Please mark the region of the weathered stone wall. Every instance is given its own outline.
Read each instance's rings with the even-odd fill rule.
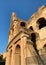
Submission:
[[[46,65],[46,56],[45,58],[46,54],[46,7],[45,6],[41,6],[43,7],[40,7],[36,13],[32,15],[30,19],[29,18],[28,22],[25,21],[18,18],[17,18],[15,13],[12,13],[11,21],[9,33],[8,44],[6,51],[7,52],[3,54],[3,59],[5,59],[6,63],[5,61],[5,65]]]

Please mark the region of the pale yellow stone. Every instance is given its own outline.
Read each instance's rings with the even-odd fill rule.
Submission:
[[[3,54],[3,59],[7,60],[5,61],[5,65],[24,65],[28,64],[25,62],[29,62],[25,60],[28,58],[34,57],[37,55],[36,51],[33,46],[34,43],[31,41],[31,35],[33,32],[36,36],[36,47],[39,52],[39,54],[41,54],[43,53],[39,50],[44,49],[44,45],[46,44],[46,26],[40,29],[39,30],[39,25],[37,24],[37,20],[42,17],[44,17],[46,21],[46,7],[45,6],[41,6],[43,7],[40,7],[36,13],[34,13],[28,21],[29,22],[26,22],[23,20],[17,18],[15,13],[13,11],[11,18],[10,29],[8,39],[8,43],[6,52]],[[35,65],[35,64],[34,58],[32,58],[31,62],[30,60],[30,65]],[[25,22],[26,25],[25,26],[21,26],[21,24],[20,26],[21,22]],[[32,26],[33,28],[33,30],[30,30],[29,27]],[[39,62],[38,59],[35,59],[37,61],[37,65],[39,65],[38,62]],[[31,64],[32,61],[33,64]],[[24,24],[23,23],[23,25],[24,25]]]

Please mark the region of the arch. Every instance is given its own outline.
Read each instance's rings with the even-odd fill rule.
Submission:
[[[40,29],[46,26],[46,21],[44,17],[39,18],[37,21],[38,26],[39,24],[39,29]]]
[[[36,41],[36,35],[37,34],[33,33],[31,35],[31,40],[34,44]]]
[[[20,53],[20,45],[17,45],[15,51],[16,53]]]
[[[33,27],[31,26],[28,28],[33,31]]]
[[[16,57],[15,64],[17,65],[21,65],[21,57],[20,53],[21,53],[20,49],[20,45],[17,45],[15,51],[15,59]]]
[[[44,54],[45,53],[46,55],[46,45],[45,43],[42,49],[41,48],[41,53]]]

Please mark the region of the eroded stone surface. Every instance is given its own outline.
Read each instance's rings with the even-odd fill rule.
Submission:
[[[5,65],[46,65],[46,56],[45,58],[46,54],[46,7],[45,6],[41,6],[43,7],[40,7],[36,13],[34,13],[28,21],[27,23],[25,20],[20,20],[22,19],[17,18],[16,14],[14,12],[12,13],[10,27],[9,34],[8,37],[9,35],[8,41],[8,45],[6,51],[3,55],[3,59],[5,60]]]

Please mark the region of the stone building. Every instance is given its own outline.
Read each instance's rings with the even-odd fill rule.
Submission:
[[[1,55],[0,56],[2,59],[2,64],[4,61],[4,65],[46,65],[46,7],[45,6],[41,6],[43,7],[40,7],[36,13],[34,13],[28,21],[22,20],[18,18],[17,17],[15,13],[13,11],[11,18],[10,28],[8,38],[8,43],[7,48],[5,53]],[[1,64],[1,60],[0,62]]]

